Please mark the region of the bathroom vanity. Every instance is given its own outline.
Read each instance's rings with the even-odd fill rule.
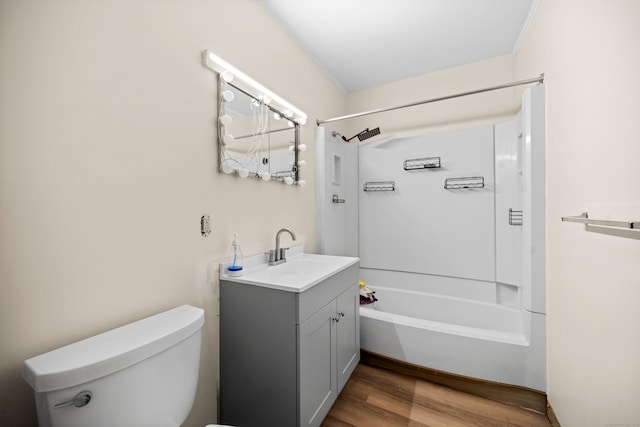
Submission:
[[[300,246],[289,250],[287,263],[269,267],[264,256],[245,258],[245,271],[242,277],[230,277],[225,274],[225,264],[221,264],[220,285],[220,410],[222,423],[238,426],[319,426],[330,409],[360,359],[358,268],[358,258],[303,254]]]

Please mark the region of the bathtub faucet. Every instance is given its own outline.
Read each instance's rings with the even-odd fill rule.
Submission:
[[[296,241],[296,235],[291,229],[287,228],[282,228],[277,232],[276,237],[276,245],[275,249],[268,252],[269,260],[268,265],[277,265],[286,262],[285,251],[289,248],[280,248],[280,237],[283,232],[289,233],[293,240]]]

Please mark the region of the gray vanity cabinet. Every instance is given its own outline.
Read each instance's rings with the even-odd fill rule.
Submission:
[[[296,292],[222,280],[220,299],[220,401],[221,422],[239,427],[280,427],[319,426],[330,409],[360,359],[358,268],[356,263],[302,292]]]

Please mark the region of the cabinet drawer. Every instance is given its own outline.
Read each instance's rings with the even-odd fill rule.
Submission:
[[[297,295],[298,297],[297,323],[299,324],[303,322],[335,298],[350,286],[358,281],[358,274],[359,270],[358,263],[341,271],[333,276],[305,291]]]

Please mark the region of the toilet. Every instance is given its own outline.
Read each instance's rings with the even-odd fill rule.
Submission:
[[[198,379],[201,338],[201,329],[204,323],[204,311],[200,308],[184,305],[26,360],[23,365],[23,379],[34,389],[39,427],[179,427],[187,417],[193,405]]]

